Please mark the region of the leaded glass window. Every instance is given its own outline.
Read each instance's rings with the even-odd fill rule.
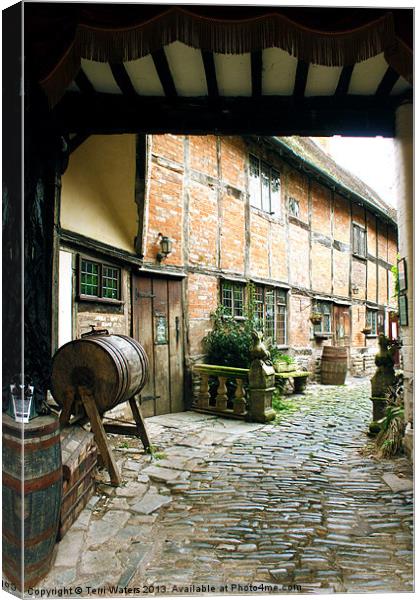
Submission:
[[[79,284],[79,292],[82,299],[109,300],[121,301],[121,287],[120,283],[121,277],[121,269],[85,258],[80,257]]]
[[[280,175],[280,173],[269,164],[261,160],[253,155],[249,155],[249,188],[250,202],[251,206],[258,208],[269,214],[280,216],[281,212]]]
[[[230,315],[236,317],[243,317],[244,313],[244,293],[245,289],[243,284],[223,281],[221,286],[222,304],[228,310]]]
[[[321,318],[320,322],[314,323],[313,330],[314,328],[314,333],[331,333],[331,316],[332,306],[331,302],[326,302],[320,301],[315,304],[314,311],[321,314]]]

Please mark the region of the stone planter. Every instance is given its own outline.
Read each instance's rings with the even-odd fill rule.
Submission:
[[[292,372],[298,369],[295,363],[290,363],[290,364],[284,361],[278,361],[273,364],[274,368],[277,373]]]

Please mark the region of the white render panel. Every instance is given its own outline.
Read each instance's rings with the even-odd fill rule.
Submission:
[[[83,70],[95,89],[95,92],[113,94],[122,94],[122,93],[114,78],[109,64],[85,59],[82,58],[81,61]]]
[[[262,92],[263,95],[283,95],[288,96],[293,93],[296,71],[298,60],[283,50],[278,48],[268,48],[263,51],[263,61]]]
[[[218,84],[219,94],[223,96],[251,96],[252,92],[251,73],[251,62],[250,53],[238,55],[229,55],[214,53],[216,76]]]
[[[342,71],[342,67],[333,67],[310,64],[309,67],[306,87],[305,92],[305,96],[326,96],[334,94]]]
[[[204,67],[200,50],[189,47],[178,41],[164,47],[164,49],[178,95],[183,96],[207,96],[207,85]]]
[[[356,64],[353,70],[348,92],[349,94],[366,95],[371,95],[375,94],[376,90],[384,75],[388,67],[388,63],[385,61],[384,54],[382,53],[376,56],[362,62]]]
[[[72,340],[72,281],[73,277],[72,270],[72,253],[60,249],[59,256],[58,309],[58,346],[60,347],[64,344]]]
[[[139,95],[152,96],[163,96],[165,95],[152,58],[150,54],[134,61],[124,62],[124,65],[135,90]]]

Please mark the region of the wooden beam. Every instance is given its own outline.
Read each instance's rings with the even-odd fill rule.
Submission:
[[[251,53],[251,67],[252,89],[252,94],[254,98],[261,97],[262,93],[262,70],[263,64],[262,55],[262,51],[258,50]]]
[[[280,96],[263,96],[258,99],[258,110],[256,110],[256,101],[253,97],[219,98],[216,104],[208,98],[180,97],[169,100],[164,97],[143,97],[129,98],[123,95],[97,94],[88,97],[69,91],[54,111],[54,120],[49,125],[61,134],[72,132],[96,134],[117,133],[168,133],[184,135],[215,133],[231,135],[284,135],[325,136],[337,134],[356,136],[394,136],[395,109],[402,98],[395,96],[379,97],[371,96],[313,97],[301,98],[297,104],[292,98]]]
[[[177,93],[176,89],[169,66],[165,52],[163,48],[151,53],[153,61],[164,91],[167,98],[172,98],[177,97]]]
[[[297,65],[293,95],[295,99],[304,97],[306,87],[307,79],[309,68],[309,64],[303,61],[299,60]]]
[[[69,139],[68,144],[69,154],[73,153],[89,136],[89,134],[76,134],[75,136]]]
[[[95,93],[95,89],[94,87],[84,72],[82,68],[81,67],[75,79],[75,82],[82,93],[90,95]]]
[[[217,80],[213,52],[209,51],[201,50],[201,53],[205,72],[207,84],[208,96],[213,99],[219,97],[219,93]]]
[[[399,74],[390,66],[389,66],[377,88],[376,92],[376,96],[387,96],[391,93],[392,89],[399,78]]]
[[[354,68],[354,65],[343,66],[340,76],[335,92],[335,96],[342,96],[347,94],[351,79]]]
[[[115,80],[120,89],[122,93],[128,96],[136,96],[137,94],[134,88],[130,78],[123,63],[122,62],[118,63],[110,63],[110,67]]]

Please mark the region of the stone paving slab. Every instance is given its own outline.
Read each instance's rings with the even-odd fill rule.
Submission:
[[[145,454],[139,440],[112,435],[110,439],[115,448],[124,481],[119,488],[110,487],[106,472],[101,472],[102,482],[96,495],[58,546],[53,568],[40,587],[73,586],[135,586],[177,594],[174,586],[216,585],[237,594],[230,586],[246,584],[277,586],[280,593],[389,592],[412,592],[412,485],[410,465],[404,457],[381,461],[365,451],[367,426],[370,420],[369,382],[360,380],[345,386],[309,386],[307,394],[292,397],[299,410],[283,416],[277,424],[253,424],[190,412],[147,419],[149,433],[159,452],[158,459]]]

